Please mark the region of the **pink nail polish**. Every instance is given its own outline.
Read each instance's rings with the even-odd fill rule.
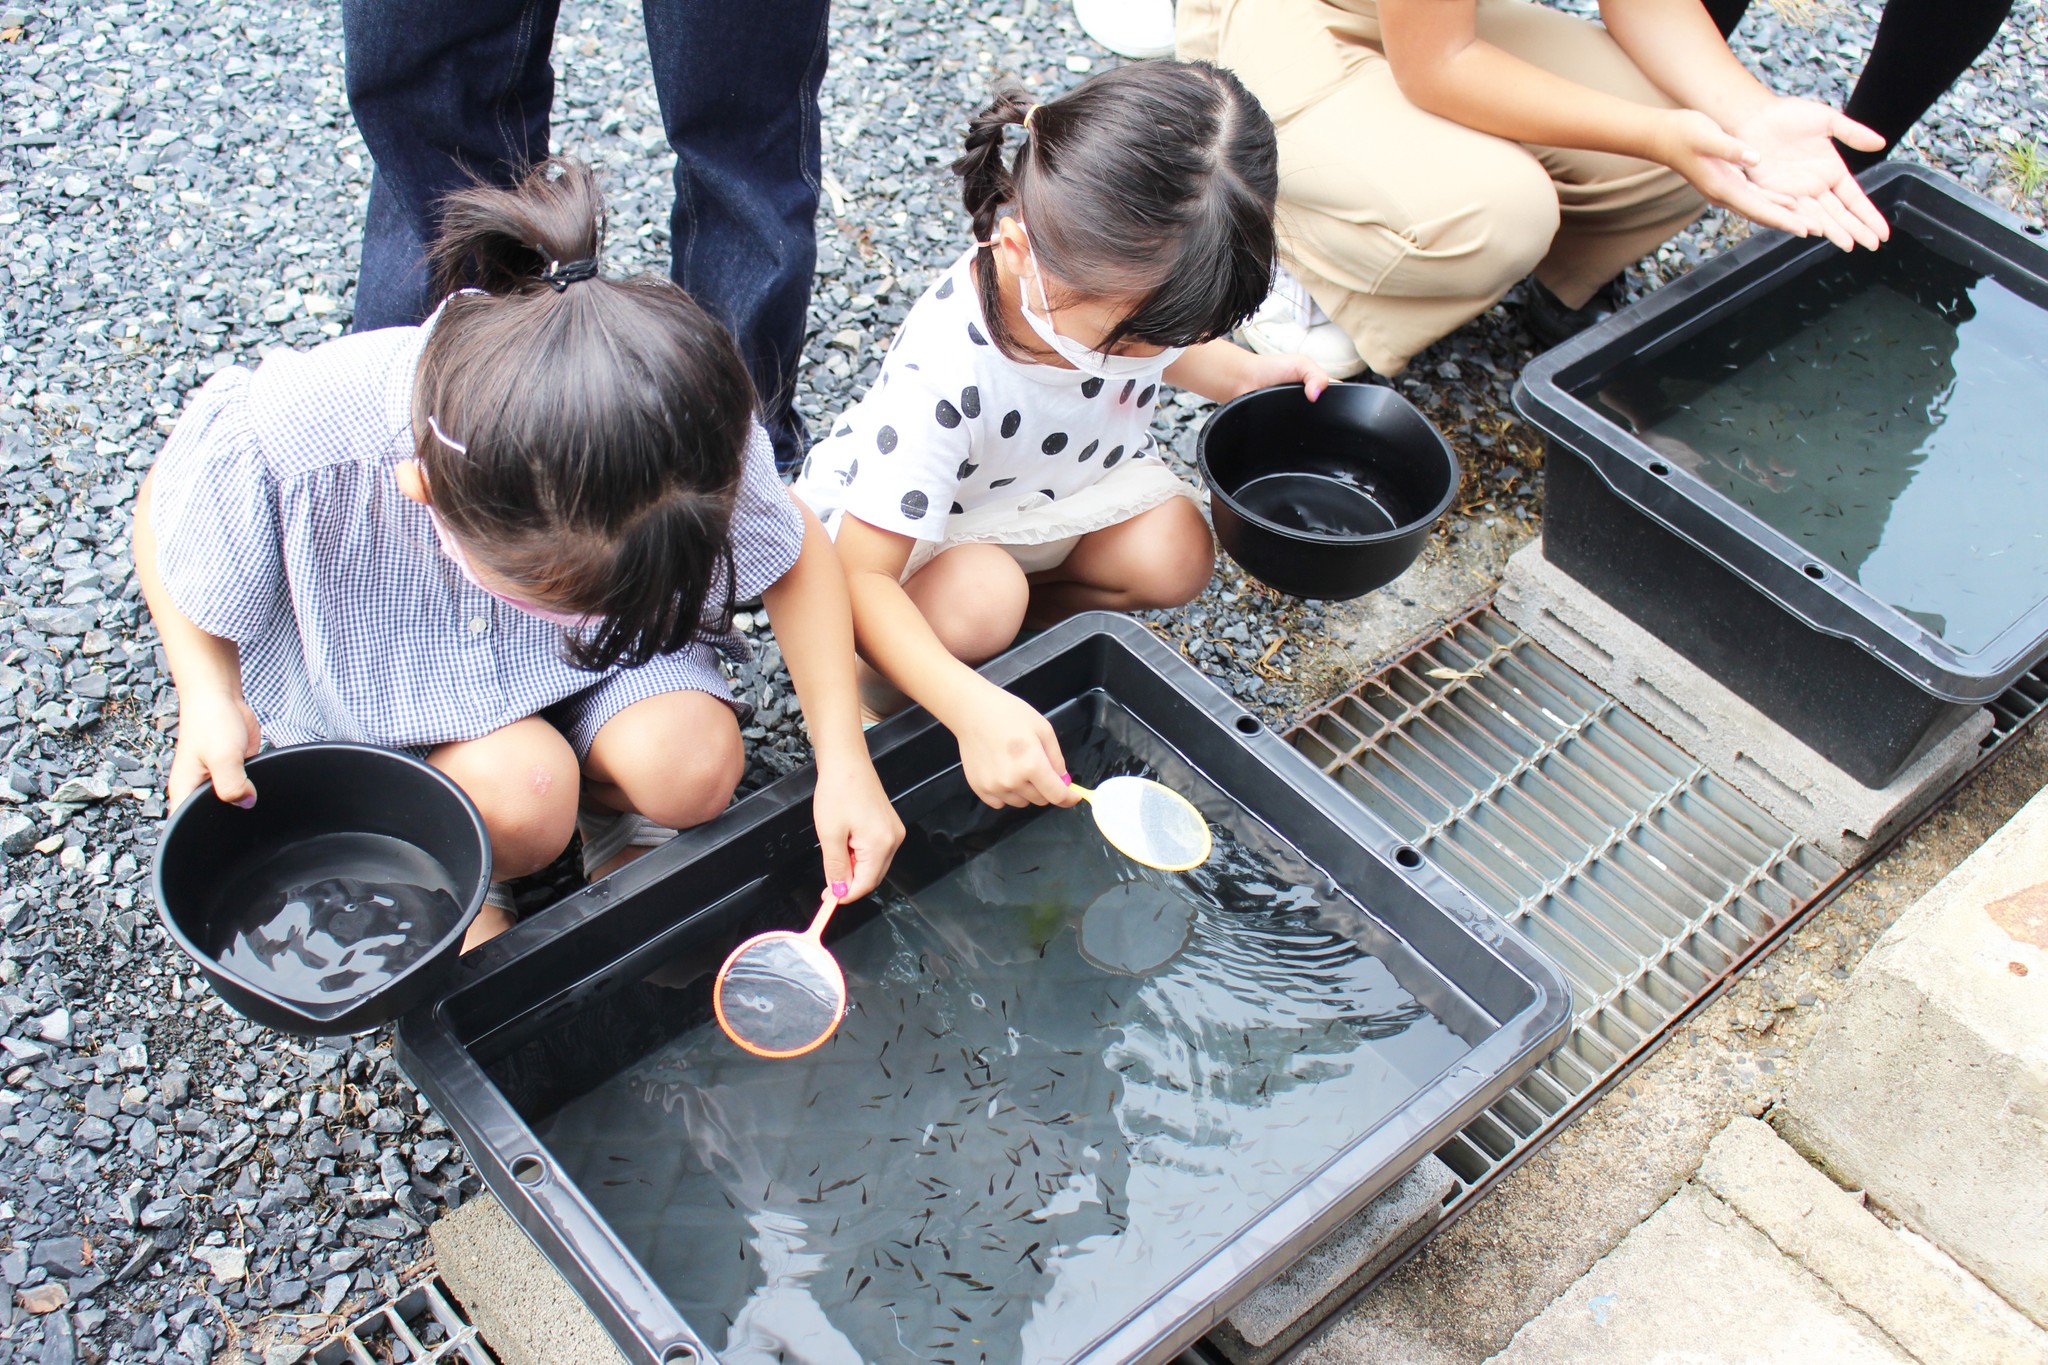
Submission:
[[[1070,773],[1064,771],[1059,774],[1060,779],[1064,785],[1072,785],[1072,779]]]
[[[843,881],[834,881],[830,887],[831,894],[836,898],[842,898],[847,895],[849,888],[847,883]]]

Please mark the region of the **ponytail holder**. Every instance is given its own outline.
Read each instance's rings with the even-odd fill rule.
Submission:
[[[552,259],[541,277],[555,292],[561,293],[572,283],[597,278],[599,274],[599,263],[593,259],[582,259],[565,263]]]
[[[1027,136],[1035,135],[1035,129],[1033,125],[1033,121],[1042,105],[1034,103],[1025,113],[1021,123]]]

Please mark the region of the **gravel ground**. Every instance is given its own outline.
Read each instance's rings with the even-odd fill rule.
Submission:
[[[424,1254],[423,1225],[478,1189],[459,1149],[394,1067],[387,1036],[302,1044],[241,1023],[189,972],[155,926],[145,885],[176,704],[130,571],[128,506],[186,392],[221,366],[339,334],[346,327],[368,164],[342,101],[339,19],[330,6],[181,6],[148,1],[0,9],[0,416],[0,633],[0,1277],[0,1358],[43,1361],[295,1361],[348,1311],[395,1292]],[[964,232],[945,171],[963,114],[999,72],[1048,90],[1106,62],[1056,1],[1004,0],[969,12],[931,0],[839,0],[826,100],[828,189],[802,411],[817,426],[853,398],[873,373],[884,341],[930,273],[962,248]],[[557,36],[559,140],[601,167],[614,200],[611,269],[664,267],[667,172],[635,4],[570,0]],[[1468,464],[1466,496],[1433,555],[1533,530],[1540,482],[1534,440],[1507,413],[1508,388],[1531,349],[1510,301],[1422,357],[1401,386],[1447,428]],[[2020,0],[2000,39],[1915,136],[1910,151],[2040,218],[2043,192],[2028,167],[2048,149],[2048,7]],[[1227,567],[1200,603],[1152,622],[1248,703],[1277,722],[1333,689],[1326,648],[1344,613],[1277,599]],[[1779,88],[1839,100],[1868,43],[1876,6],[1786,0],[1754,12],[1738,47]],[[772,646],[738,680],[756,715],[750,782],[796,767],[805,753]],[[1735,233],[1710,217],[1630,277],[1638,290],[1680,273]],[[1163,410],[1161,435],[1183,454],[1206,404],[1185,396]]]

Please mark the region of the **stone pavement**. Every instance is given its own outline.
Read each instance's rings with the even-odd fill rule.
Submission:
[[[2048,1360],[2048,1336],[1912,1233],[1894,1230],[1812,1167],[1758,1119],[1735,1119],[1713,1143],[1699,1174],[1518,1334],[1493,1365],[1544,1365],[1567,1361],[1637,1362],[1682,1361],[1689,1365],[1803,1365],[1807,1362],[1916,1362],[1920,1365],[2035,1365]]]

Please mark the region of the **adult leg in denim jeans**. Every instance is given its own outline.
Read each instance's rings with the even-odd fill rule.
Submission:
[[[375,166],[356,293],[355,330],[419,323],[430,308],[423,258],[434,229],[434,206],[442,196],[478,178],[505,184],[549,150],[549,116],[554,80],[548,60],[559,0],[464,0],[460,3],[419,3],[415,0],[342,0],[348,100]]]
[[[673,278],[734,329],[760,392],[780,466],[791,468],[803,455],[804,430],[790,403],[800,360],[814,262],[820,162],[818,94],[826,66],[828,0],[644,0],[646,27],[666,134],[677,155],[671,234]]]

